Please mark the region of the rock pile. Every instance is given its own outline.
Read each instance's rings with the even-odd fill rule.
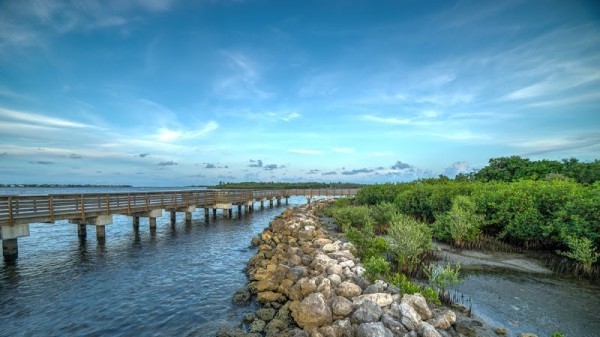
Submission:
[[[224,327],[216,336],[223,337],[239,336],[252,337],[264,336],[303,337],[437,337],[460,336],[454,328],[457,318],[455,312],[446,308],[431,310],[421,294],[403,295],[398,288],[381,281],[371,284],[363,276],[364,270],[352,253],[352,244],[332,239],[319,225],[319,219],[313,213],[310,204],[286,211],[276,218],[262,234],[251,241],[258,248],[258,252],[248,263],[247,270],[251,283],[235,295],[234,300],[244,302],[254,296],[261,307],[254,313],[247,315],[244,320],[244,329]]]

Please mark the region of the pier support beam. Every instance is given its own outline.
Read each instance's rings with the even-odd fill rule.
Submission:
[[[78,235],[79,239],[84,240],[86,239],[87,233],[87,228],[86,224],[79,224],[77,225]]]
[[[190,224],[192,220],[192,212],[185,212],[185,220],[187,224]]]
[[[285,204],[288,205],[289,203],[289,197],[285,197]]]
[[[97,241],[100,242],[104,242],[106,237],[105,226],[106,225],[96,225],[96,233]]]
[[[260,207],[262,211],[264,208],[264,201],[266,200],[262,199],[260,202]]]
[[[306,196],[307,202],[307,204],[310,204],[311,202],[311,197],[310,196]]]
[[[213,218],[216,219],[217,215],[217,209],[215,208],[212,209],[213,214]]]
[[[277,206],[281,206],[281,197],[278,197],[276,198],[277,202]]]
[[[231,208],[227,210],[227,211],[229,218],[232,218],[233,214],[233,210]]]
[[[150,217],[149,220],[149,227],[151,231],[156,231],[156,218],[154,217]]]
[[[176,222],[176,213],[175,211],[171,211],[170,214],[170,220],[172,225],[174,225]]]
[[[273,199],[269,199],[269,205],[272,209],[273,205]]]
[[[209,212],[209,208],[204,208],[204,214],[206,223],[207,221],[208,223],[210,215]]]
[[[137,216],[133,216],[132,219],[132,224],[134,232],[139,232],[139,217]]]
[[[12,239],[3,239],[2,242],[2,249],[3,253],[4,261],[9,262],[14,262],[18,257],[18,240],[19,239],[16,238]]]

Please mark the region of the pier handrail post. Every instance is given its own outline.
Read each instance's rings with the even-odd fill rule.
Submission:
[[[54,210],[53,197],[51,194],[48,200],[49,205],[50,217],[52,224],[54,221]]]
[[[106,194],[106,215],[110,215],[110,195],[108,194]]]
[[[128,202],[128,214],[131,214],[131,202],[130,195],[128,192],[127,196]]]
[[[8,199],[8,207],[9,225],[12,225],[13,223],[13,215],[12,200],[12,196],[9,196]]]
[[[146,209],[144,210],[149,211],[149,197],[148,193],[145,193],[145,207]]]
[[[85,219],[85,215],[84,204],[85,206],[84,199],[84,194],[81,194],[80,206],[81,208],[81,219],[83,220]]]

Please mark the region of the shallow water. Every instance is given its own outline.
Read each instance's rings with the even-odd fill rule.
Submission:
[[[156,235],[151,235],[147,219],[141,218],[139,236],[134,236],[130,217],[115,215],[113,224],[106,227],[106,241],[105,245],[97,244],[93,227],[88,227],[88,238],[84,243],[78,240],[76,226],[65,222],[54,224],[31,224],[29,237],[19,239],[19,257],[15,266],[2,264],[0,268],[0,335],[12,336],[213,336],[221,325],[240,321],[244,313],[251,311],[250,307],[236,306],[231,303],[232,295],[247,282],[244,270],[247,261],[255,252],[249,245],[251,238],[261,232],[275,216],[283,211],[286,206],[257,210],[240,218],[222,219],[220,213],[217,219],[205,223],[202,209],[194,213],[191,225],[185,224],[180,212],[176,226],[171,226],[168,212],[158,219]],[[290,206],[306,202],[303,198],[290,198]]]
[[[505,327],[508,331],[508,336],[515,336],[527,332],[534,333],[541,337],[550,336],[554,332],[562,332],[568,337],[600,337],[600,285],[572,278],[558,276],[545,268],[541,260],[520,254],[496,253],[485,253],[469,251],[458,253],[456,251],[448,252],[446,246],[443,253],[451,263],[457,262],[461,263],[462,284],[456,287],[456,292],[464,296],[463,303],[472,305],[474,314],[482,318],[493,327]]]

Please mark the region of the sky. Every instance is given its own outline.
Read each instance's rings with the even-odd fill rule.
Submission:
[[[64,0],[0,1],[0,183],[127,184],[137,186],[181,186],[243,181],[303,181],[377,183],[396,182],[468,172],[484,167],[490,158],[516,155],[536,160],[574,158],[587,162],[600,158],[600,5],[593,1],[513,0],[491,1],[353,1],[290,1]]]

